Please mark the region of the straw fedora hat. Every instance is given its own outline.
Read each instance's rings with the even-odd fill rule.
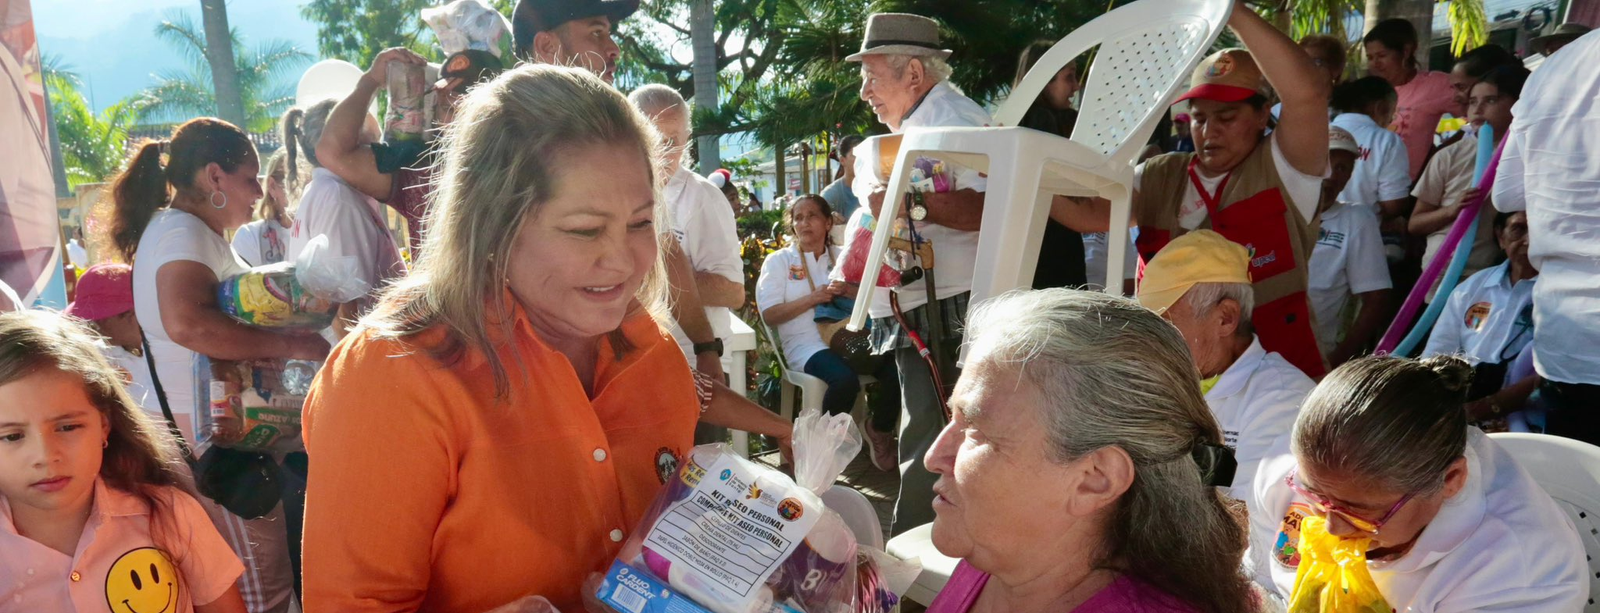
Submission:
[[[870,16],[860,52],[845,57],[846,61],[859,62],[869,55],[902,55],[934,57],[943,60],[952,54],[951,50],[942,48],[937,21],[930,18],[918,15],[899,13],[877,13]]]
[[[1555,27],[1547,34],[1533,38],[1529,43],[1529,48],[1541,54],[1548,55],[1546,50],[1549,43],[1563,40],[1570,41],[1589,33],[1591,29],[1581,24],[1573,22],[1567,22]]]

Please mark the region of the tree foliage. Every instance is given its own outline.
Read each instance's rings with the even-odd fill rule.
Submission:
[[[125,157],[128,134],[140,116],[142,99],[134,97],[118,102],[96,116],[78,88],[81,84],[79,77],[57,57],[47,56],[44,63],[44,76],[49,93],[49,106],[61,145],[62,161],[70,186],[107,181],[120,169]]]
[[[309,0],[301,9],[302,16],[318,26],[318,50],[321,57],[341,59],[366,68],[381,50],[393,47],[406,47],[433,61],[442,61],[434,35],[421,19],[421,10],[442,4],[441,0]],[[515,0],[489,0],[489,4],[509,19]]]
[[[146,120],[178,120],[200,115],[215,115],[216,104],[210,67],[206,59],[206,38],[186,12],[172,12],[155,30],[155,34],[172,45],[189,64],[187,68],[158,74],[156,84],[141,92],[140,117]],[[231,33],[234,39],[235,61],[245,114],[245,130],[258,133],[270,131],[279,116],[293,101],[293,82],[285,78],[310,62],[313,56],[286,41],[274,40],[253,48],[242,45],[236,29]]]

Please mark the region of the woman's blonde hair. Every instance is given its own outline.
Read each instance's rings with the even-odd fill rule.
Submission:
[[[284,186],[285,198],[292,199],[288,190],[288,158],[286,150],[280,149],[269,157],[266,163],[262,167],[264,173],[270,180],[274,173],[279,172],[284,173],[284,178],[279,182]],[[256,208],[254,219],[259,220],[275,219],[271,201],[273,197],[270,189],[263,189],[263,195]],[[290,209],[290,202],[279,202],[278,206],[284,213],[284,217],[293,219]]]
[[[1136,578],[1207,613],[1233,613],[1251,610],[1248,581],[1238,569],[1246,541],[1241,517],[1204,478],[1203,449],[1222,446],[1222,434],[1199,389],[1199,377],[1178,330],[1154,313],[1131,301],[1084,290],[1052,289],[1009,293],[973,307],[967,340],[990,364],[1013,372],[1036,392],[1047,444],[1057,462],[1070,462],[1104,447],[1121,447],[1131,459],[1136,473],[1131,485],[1116,503],[1092,564]]]
[[[497,395],[504,397],[510,389],[507,369],[494,351],[495,339],[509,338],[512,322],[510,307],[502,298],[513,243],[522,225],[554,197],[571,150],[592,145],[624,145],[637,150],[656,193],[655,220],[665,220],[655,179],[661,140],[650,122],[617,91],[584,69],[544,65],[523,65],[471,90],[441,141],[441,166],[437,169],[420,254],[409,276],[384,291],[372,313],[362,322],[380,338],[401,340],[438,324],[446,330],[446,341],[429,351],[440,361],[451,362],[470,350],[481,353],[494,373]],[[662,322],[667,311],[666,272],[658,255],[636,297],[643,311]],[[608,336],[619,355],[631,349],[618,329]]]

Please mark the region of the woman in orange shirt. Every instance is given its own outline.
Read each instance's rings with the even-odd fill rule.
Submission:
[[[660,327],[666,286],[658,253],[657,135],[645,118],[611,87],[583,70],[540,65],[514,69],[470,92],[444,139],[442,165],[421,255],[412,274],[386,291],[372,314],[331,354],[304,407],[305,435],[311,460],[304,542],[304,603],[308,613],[423,610],[475,613],[533,596],[544,596],[565,611],[578,611],[584,578],[607,565],[689,448],[697,420],[787,438],[789,424],[721,386],[697,381],[676,344]]]

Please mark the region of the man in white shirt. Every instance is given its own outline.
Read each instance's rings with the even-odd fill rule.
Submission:
[[[1309,266],[1308,292],[1318,327],[1317,336],[1320,350],[1333,368],[1362,352],[1382,330],[1392,287],[1376,210],[1371,207],[1350,204],[1339,199],[1361,150],[1354,136],[1342,128],[1330,127],[1330,177],[1324,181],[1323,202],[1319,207],[1321,220],[1318,237]],[[1353,296],[1361,306],[1351,326],[1345,329],[1343,312]],[[1401,153],[1397,167],[1404,173],[1404,157]]]
[[[661,173],[666,182],[662,193],[672,232],[694,272],[693,288],[717,342],[732,335],[732,310],[743,306],[745,299],[744,270],[735,220],[725,198],[714,184],[681,165],[691,138],[689,106],[677,91],[664,85],[652,84],[637,89],[628,96],[637,108],[650,118],[667,141],[668,152]],[[702,352],[720,359],[721,351],[690,340],[682,325],[675,321],[672,332],[688,359],[693,363]]]
[[[1600,35],[1599,31],[1583,36],[1549,59],[1528,80],[1512,111],[1516,119],[1507,136],[1493,189],[1493,203],[1501,212],[1526,211],[1529,229],[1529,260],[1541,274],[1533,295],[1535,368],[1545,381],[1541,385],[1541,397],[1550,407],[1546,432],[1600,444],[1600,319],[1600,193],[1600,61]]]
[[[949,386],[957,380],[954,358],[960,346],[975,262],[986,181],[979,172],[937,159],[919,158],[912,186],[921,200],[906,211],[908,218],[895,220],[926,243],[934,255],[933,288],[925,277],[894,290],[907,323],[934,351],[950,357],[939,364],[943,382]],[[945,61],[952,52],[941,47],[937,21],[911,14],[884,13],[870,15],[861,51],[845,59],[862,64],[861,98],[870,105],[878,119],[897,135],[911,127],[980,127],[990,124],[989,114],[947,81],[952,70]],[[891,531],[896,534],[933,520],[932,487],[936,477],[923,467],[923,458],[944,426],[943,399],[948,397],[948,389],[939,389],[932,369],[894,317],[873,320],[873,351],[894,354],[899,371],[903,408],[899,437],[901,484]],[[875,218],[884,199],[878,147],[856,147],[858,196],[862,195]],[[924,260],[898,250],[905,267],[923,265]],[[931,314],[928,304],[930,292],[937,302]]]
[[[1250,324],[1253,291],[1249,275],[1249,250],[1210,230],[1198,230],[1176,238],[1147,263],[1138,296],[1139,302],[1172,322],[1184,338],[1202,378],[1201,389],[1224,434],[1224,443],[1234,450],[1238,466],[1228,494],[1238,500],[1251,501],[1254,473],[1277,439],[1290,432],[1302,402],[1316,384],[1280,355],[1263,349]]]

